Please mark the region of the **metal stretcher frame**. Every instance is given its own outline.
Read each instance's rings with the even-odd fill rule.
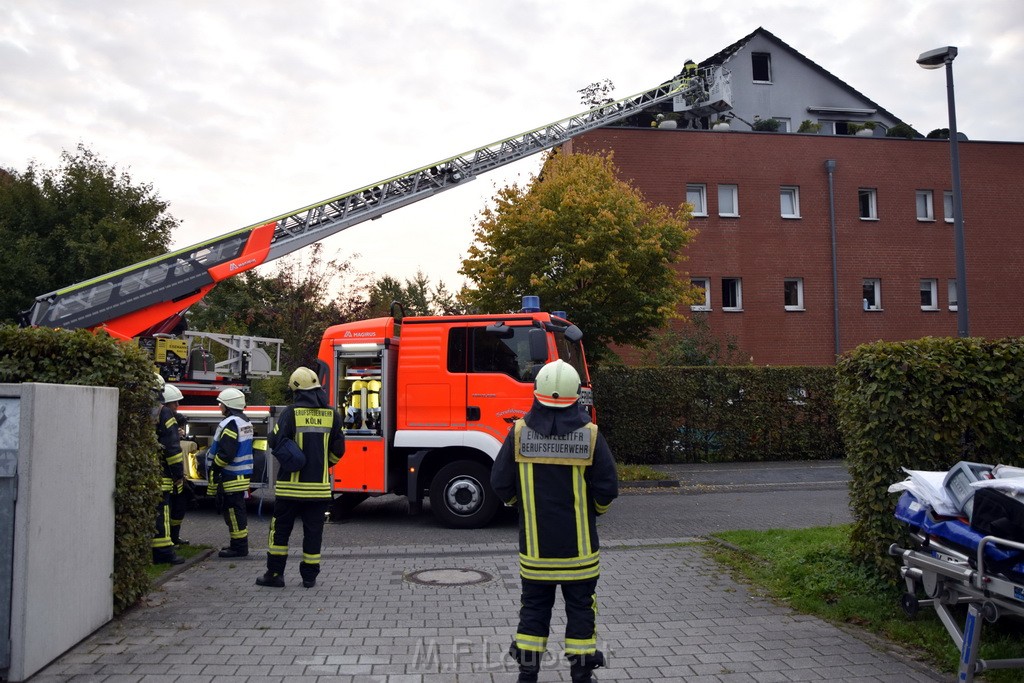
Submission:
[[[912,618],[922,605],[933,607],[960,653],[958,681],[972,683],[976,674],[987,670],[1024,668],[1024,658],[985,660],[979,657],[983,621],[996,622],[1004,613],[1024,618],[1024,582],[1015,581],[1005,574],[991,569],[994,552],[1002,558],[1015,551],[1024,551],[1024,544],[992,536],[979,537],[973,568],[970,555],[944,543],[942,539],[929,532],[927,520],[918,519],[910,520],[904,516],[902,520],[917,529],[909,534],[919,549],[906,549],[892,543],[888,554],[901,558],[903,565],[899,570],[908,590],[901,599],[901,607]],[[966,603],[968,609],[963,631],[956,622],[950,608]],[[918,599],[916,595],[919,588],[927,595],[928,599]],[[1009,573],[1020,572],[1020,564]],[[965,522],[954,522],[966,527]]]

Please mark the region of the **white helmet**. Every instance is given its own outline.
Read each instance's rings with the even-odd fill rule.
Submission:
[[[239,389],[233,388],[229,388],[222,391],[218,394],[217,401],[230,409],[243,410],[246,404],[244,394]]]
[[[162,395],[163,404],[181,401],[183,396],[180,390],[172,384],[165,384]]]
[[[165,380],[163,376],[158,372],[154,372],[153,388],[157,393],[162,395],[165,385]]]
[[[547,406],[557,408],[565,408],[575,404],[580,395],[581,381],[578,373],[574,367],[563,360],[559,359],[544,365],[538,373],[535,382],[534,395],[540,403]]]
[[[293,390],[308,390],[322,387],[315,372],[306,367],[299,367],[291,375],[287,386]]]

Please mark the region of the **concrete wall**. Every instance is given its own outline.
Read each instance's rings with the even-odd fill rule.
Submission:
[[[28,383],[24,384],[0,384],[0,397],[20,397],[18,496],[15,509],[14,556],[11,613],[11,661],[6,680],[24,680],[111,619],[113,611],[114,502],[118,393],[117,389]]]

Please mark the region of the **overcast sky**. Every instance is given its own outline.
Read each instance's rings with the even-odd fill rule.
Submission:
[[[0,0],[0,167],[23,171],[32,159],[48,169],[58,166],[61,152],[82,143],[141,183],[151,183],[181,223],[173,244],[181,248],[578,113],[580,88],[607,77],[619,98],[656,85],[679,72],[686,58],[702,61],[760,26],[922,132],[948,125],[943,71],[924,71],[914,63],[921,51],[952,44],[961,51],[954,65],[959,129],[973,140],[1023,141],[1024,4],[1017,0],[863,0],[841,3],[801,0],[691,3],[665,0],[586,0],[425,2],[421,0],[238,0],[234,1]],[[463,281],[457,270],[471,240],[475,216],[502,185],[527,182],[539,165],[533,157],[485,175],[471,183],[342,232],[326,241],[329,254],[354,255],[357,271],[410,279],[418,269],[455,290]]]

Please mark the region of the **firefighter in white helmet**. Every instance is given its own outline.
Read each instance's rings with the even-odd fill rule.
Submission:
[[[161,394],[162,404],[159,408],[156,423],[156,434],[159,445],[159,460],[162,469],[161,484],[162,500],[158,503],[154,535],[151,543],[153,564],[164,563],[180,564],[185,561],[174,552],[174,544],[172,538],[172,523],[170,509],[170,497],[173,490],[183,487],[184,481],[183,459],[178,428],[175,416],[176,408],[183,397],[179,389],[172,384],[164,384]]]
[[[565,651],[573,683],[586,683],[594,680],[592,670],[604,664],[603,654],[596,648],[596,586],[599,574],[599,545],[595,517],[605,512],[617,494],[617,477],[612,452],[588,415],[577,403],[582,385],[574,367],[559,359],[542,367],[535,380],[535,401],[529,412],[515,424],[502,445],[492,469],[491,486],[504,502],[519,509],[519,558],[522,589],[519,625],[509,653],[519,664],[519,683],[534,683],[538,677],[541,659],[546,651],[556,587],[560,584],[566,608]]]
[[[320,570],[320,555],[325,517],[333,495],[329,468],[338,462],[344,453],[345,445],[341,416],[331,406],[316,374],[309,368],[299,367],[291,375],[288,384],[294,395],[294,402],[282,411],[267,442],[279,465],[275,486],[274,516],[271,523],[266,572],[255,581],[257,585],[268,587],[284,587],[283,575],[287,560],[289,538],[296,519],[300,519],[303,526],[302,561],[299,566],[303,587],[313,588]]]
[[[224,418],[218,425],[208,452],[208,492],[215,495],[218,511],[222,514],[229,531],[230,544],[222,548],[218,555],[226,559],[248,556],[248,538],[246,500],[253,468],[253,426],[244,413],[246,403],[244,394],[237,388],[228,388],[218,394],[217,400]]]

